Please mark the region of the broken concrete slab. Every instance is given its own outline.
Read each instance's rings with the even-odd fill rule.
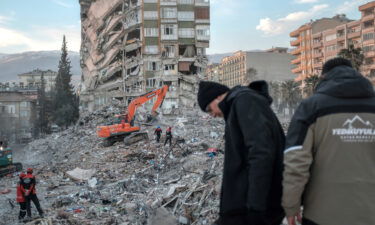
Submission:
[[[78,168],[73,169],[75,170],[67,171],[66,174],[72,179],[78,181],[88,181],[95,173],[96,172],[95,169],[89,169],[87,170],[76,167]]]
[[[163,207],[161,207],[157,209],[152,213],[150,218],[147,224],[150,225],[176,225],[178,222],[176,218],[169,212]]]

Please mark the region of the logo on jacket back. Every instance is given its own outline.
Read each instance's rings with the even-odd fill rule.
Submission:
[[[356,115],[351,119],[347,119],[344,123],[342,128],[333,129],[331,133],[335,136],[340,136],[341,140],[345,142],[374,142],[375,140],[375,131],[374,126],[370,121],[366,121],[361,118],[360,116]]]

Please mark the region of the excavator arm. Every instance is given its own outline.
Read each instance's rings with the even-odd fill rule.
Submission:
[[[157,96],[157,99],[154,104],[152,108],[151,114],[153,115],[157,112],[156,111],[160,106],[162,104],[168,90],[168,86],[164,85],[162,88],[149,92],[143,95],[136,98],[137,99],[132,100],[130,104],[128,105],[127,112],[125,115],[125,122],[130,123],[133,119],[137,108],[142,105],[156,96]]]
[[[125,144],[129,144],[144,139],[148,139],[148,134],[140,131],[140,127],[132,124],[137,108],[155,97],[158,97],[153,106],[151,114],[154,115],[162,103],[165,97],[168,90],[168,86],[166,85],[161,88],[147,93],[138,97],[131,101],[127,109],[126,113],[118,116],[119,117],[126,117],[117,123],[110,125],[97,127],[97,135],[102,138],[106,138],[103,143],[103,146],[111,146],[115,141],[123,140]]]

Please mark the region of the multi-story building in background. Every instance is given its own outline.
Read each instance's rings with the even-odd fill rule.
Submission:
[[[238,85],[245,85],[254,80],[263,80],[277,82],[281,82],[287,80],[294,79],[294,76],[291,71],[291,66],[290,62],[293,57],[288,53],[286,48],[274,48],[264,52],[252,52],[240,51],[236,52],[231,56],[226,57],[222,59],[220,69],[221,71],[219,81],[224,84],[230,87]]]
[[[221,69],[221,64],[219,63],[212,63],[214,64],[209,64],[206,69],[206,73],[205,80],[211,81],[220,82],[220,74],[222,70]]]
[[[99,0],[95,1],[87,0],[80,0],[81,10],[82,37],[81,52],[82,84],[80,98],[83,106],[91,110],[105,104],[112,97],[128,103],[135,97],[166,84],[170,87],[163,105],[163,109],[176,108],[180,106],[194,106],[196,86],[199,77],[203,77],[204,71],[207,64],[206,50],[209,46],[210,34],[210,15],[209,0]]]
[[[45,91],[49,92],[50,91],[54,88],[56,80],[57,74],[57,72],[50,70],[48,70],[44,71],[39,69],[35,69],[35,70],[26,73],[20,74],[18,76],[20,80],[19,85],[21,87],[40,87],[42,74],[44,78],[45,82]]]
[[[362,47],[365,58],[365,62],[361,69],[365,75],[370,75],[374,80],[375,72],[375,1],[373,1],[359,7],[359,9],[361,12],[361,18],[360,22],[362,26]]]
[[[290,53],[296,57],[291,62],[295,67],[291,70],[296,76],[297,81],[303,80],[307,77],[316,74],[320,74],[324,62],[332,58],[336,57],[341,50],[347,48],[351,45],[357,48],[361,48],[365,56],[364,64],[361,68],[361,71],[365,76],[375,72],[375,63],[374,59],[375,55],[374,42],[374,20],[375,0],[359,7],[362,14],[362,18],[356,21],[350,20],[343,14],[334,16],[333,18],[324,18],[304,24],[296,30],[289,34],[293,39],[290,46],[296,47]]]
[[[36,133],[37,113],[37,87],[23,87],[11,85],[8,83],[0,83],[0,137],[4,138],[13,143],[20,143],[29,141]]]

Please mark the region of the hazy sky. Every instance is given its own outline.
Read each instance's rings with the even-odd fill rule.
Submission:
[[[339,13],[344,13],[351,19],[360,19],[359,5],[369,2],[368,0],[244,0],[211,0],[211,40],[208,54],[231,52],[239,50],[267,49],[273,46],[288,47],[290,42],[289,33],[311,19],[315,19],[323,17],[331,17]],[[0,53],[15,53],[27,51],[56,50],[61,49],[62,35],[66,34],[69,50],[79,51],[80,43],[80,11],[79,0],[0,0]]]

